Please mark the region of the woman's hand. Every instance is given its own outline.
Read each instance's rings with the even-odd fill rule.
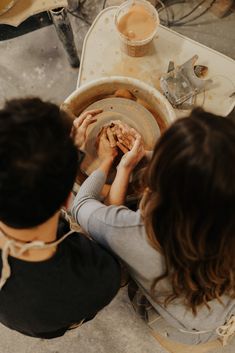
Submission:
[[[120,162],[117,168],[117,172],[114,180],[111,186],[109,193],[106,198],[106,204],[111,205],[124,205],[131,173],[134,168],[138,163],[144,156],[145,152],[141,136],[134,130],[133,130],[131,134],[131,138],[128,137],[125,146],[120,143],[120,141],[116,142],[117,146],[125,153]],[[127,146],[132,146],[130,152]]]
[[[118,169],[122,168],[129,172],[133,172],[132,171],[139,162],[145,155],[145,151],[141,136],[137,133],[135,135],[135,140],[133,144],[133,146],[130,151],[124,146],[121,147],[121,143],[117,143],[117,146],[125,153],[120,162],[118,166]]]
[[[71,135],[74,140],[75,145],[80,149],[84,149],[85,141],[86,141],[87,129],[89,125],[97,121],[96,115],[97,115],[103,111],[100,109],[94,109],[96,110],[91,110],[83,113],[77,118],[73,121],[73,126],[71,131]]]
[[[97,143],[98,145],[98,149],[97,151],[100,161],[104,161],[104,160],[113,162],[114,159],[117,155],[118,154],[116,146],[116,142],[109,127],[108,128],[104,128],[101,135],[100,134],[99,139]]]

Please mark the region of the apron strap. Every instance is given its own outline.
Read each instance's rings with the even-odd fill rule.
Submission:
[[[49,243],[45,243],[42,241],[35,241],[28,243],[22,243],[18,241],[12,239],[8,239],[8,236],[0,229],[0,237],[4,237],[7,238],[7,240],[4,245],[2,249],[2,255],[1,253],[2,263],[2,268],[0,282],[0,290],[2,289],[5,284],[7,280],[11,275],[11,269],[9,264],[8,259],[9,254],[12,254],[14,256],[20,256],[28,250],[31,249],[44,249],[53,247],[61,243],[62,242],[70,235],[75,231],[70,222],[69,221],[71,230],[62,237],[59,239],[53,242]]]
[[[235,315],[232,315],[228,321],[223,325],[219,327],[216,329],[216,333],[222,338],[222,342],[223,346],[225,346],[230,338],[234,335],[235,331]]]

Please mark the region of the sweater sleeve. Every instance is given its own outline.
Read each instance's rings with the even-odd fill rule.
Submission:
[[[88,232],[88,223],[89,219],[95,210],[101,208],[103,204],[99,201],[99,197],[106,180],[105,174],[100,170],[96,170],[88,177],[82,185],[74,200],[71,210],[71,212],[75,220],[77,220],[80,225]]]
[[[120,243],[117,238],[129,238],[132,233],[137,234],[143,225],[138,211],[134,212],[126,207],[124,206],[106,206],[99,201],[99,195],[106,181],[104,173],[100,170],[97,170],[91,174],[82,185],[74,201],[71,212],[74,218],[83,228],[87,232],[97,241],[106,247],[112,250],[123,258],[122,249],[118,249]]]
[[[162,275],[162,260],[160,255],[148,242],[144,224],[139,210],[135,212],[124,206],[107,206],[98,201],[99,194],[105,182],[105,176],[102,171],[97,170],[87,178],[81,187],[79,192],[76,197],[72,209],[72,213],[74,217],[91,237],[104,247],[114,253],[127,265],[128,269],[135,280],[142,285],[143,288],[147,288],[159,272]],[[148,261],[144,260],[148,257]]]

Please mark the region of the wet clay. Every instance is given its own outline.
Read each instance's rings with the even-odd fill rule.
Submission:
[[[134,4],[126,14],[121,17],[117,25],[119,32],[121,33],[130,40],[137,41],[143,40],[148,38],[155,31],[156,27],[156,21],[148,10],[144,6],[140,5]]]
[[[116,173],[116,168],[120,162],[124,154],[132,148],[135,140],[134,134],[136,133],[141,136],[143,142],[143,136],[130,126],[121,122],[120,120],[114,120],[102,126],[96,138],[95,145],[98,150],[99,142],[103,135],[108,136],[110,143],[111,147],[116,147],[118,153],[111,168],[107,179],[107,183],[112,183],[115,177]],[[132,175],[132,181],[135,174],[142,168],[146,165],[147,161],[146,158],[143,162],[138,164],[135,169]]]

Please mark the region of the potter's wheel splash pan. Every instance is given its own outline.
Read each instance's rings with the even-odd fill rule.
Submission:
[[[85,147],[86,157],[82,166],[84,171],[89,175],[93,171],[99,166],[98,158],[95,146],[95,142],[98,134],[102,127],[114,120],[119,120],[138,131],[141,134],[146,150],[152,150],[157,140],[160,136],[160,130],[154,117],[146,108],[131,99],[111,97],[113,98],[106,98],[93,103],[86,108],[85,111],[96,109],[101,109],[104,111],[97,115],[97,122],[89,126],[87,132],[87,139]]]

